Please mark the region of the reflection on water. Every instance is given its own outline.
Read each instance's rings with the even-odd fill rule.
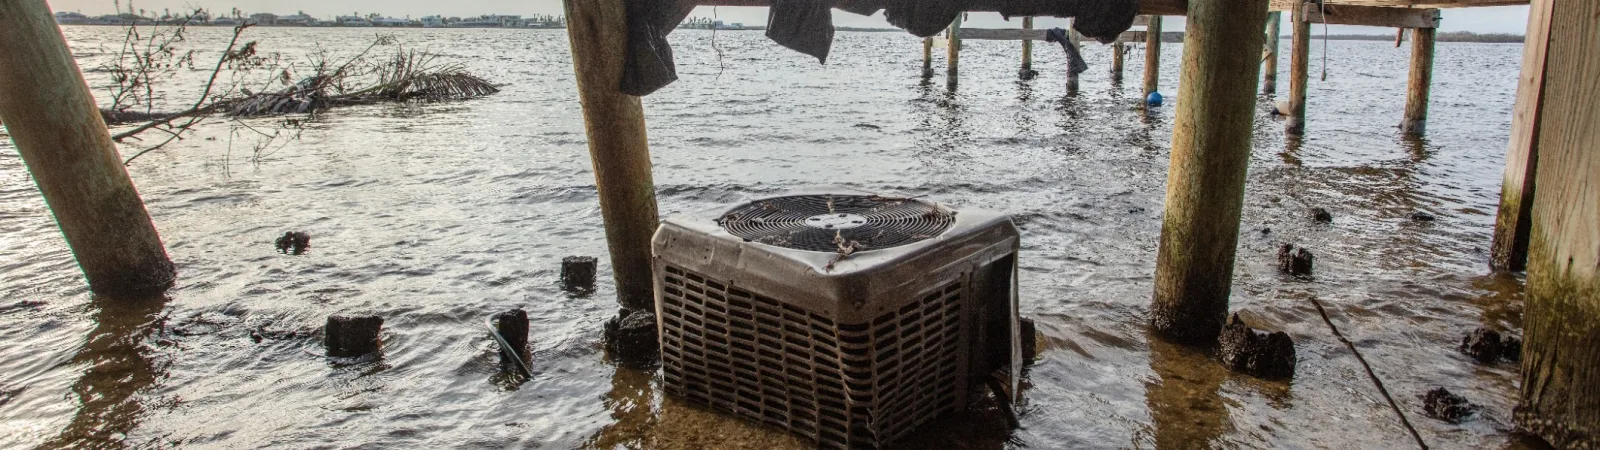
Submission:
[[[1220,446],[1222,437],[1233,429],[1228,406],[1219,392],[1230,373],[1214,361],[1211,354],[1206,351],[1169,343],[1152,334],[1148,336],[1151,369],[1155,376],[1145,382],[1146,403],[1150,410],[1152,435],[1155,449],[1167,450],[1214,448]]]
[[[95,297],[91,304],[93,321],[96,325],[69,363],[82,369],[81,377],[71,386],[79,406],[71,420],[59,435],[41,444],[39,448],[118,448],[128,446],[138,447],[163,444],[159,438],[144,442],[128,440],[128,433],[139,425],[148,408],[169,407],[173,405],[144,405],[138,396],[157,382],[164,371],[164,363],[152,360],[148,346],[154,343],[152,337],[163,330],[167,318],[160,316],[167,298],[137,299],[116,299]]]
[[[1429,136],[1413,142],[1398,137],[1409,51],[1375,42],[1330,42],[1328,81],[1312,83],[1308,134],[1292,140],[1264,113],[1257,119],[1231,307],[1262,327],[1288,332],[1302,358],[1293,383],[1269,383],[1226,373],[1205,353],[1150,341],[1145,331],[1172,131],[1172,106],[1144,108],[1136,85],[1109,81],[1109,46],[1085,46],[1090,69],[1075,92],[1067,90],[1062,52],[1035,52],[1036,80],[1017,81],[1015,42],[969,41],[959,90],[920,75],[920,40],[898,33],[840,33],[829,63],[774,48],[759,32],[722,32],[713,51],[710,32],[682,30],[672,35],[681,81],[645,99],[658,196],[664,216],[829,183],[928,198],[958,208],[986,208],[1010,213],[1023,234],[1018,278],[1023,314],[1036,318],[1044,338],[1014,431],[981,395],[972,411],[941,419],[907,442],[911,448],[1388,448],[1406,437],[1353,358],[1333,339],[1304,299],[1320,297],[1412,417],[1420,417],[1420,394],[1441,385],[1486,407],[1480,418],[1460,425],[1417,419],[1423,437],[1440,448],[1515,448],[1509,417],[1517,393],[1515,365],[1479,366],[1451,349],[1477,325],[1519,332],[1522,280],[1485,271],[1520,49],[1515,45],[1442,44],[1438,51]],[[808,448],[806,442],[663,396],[657,374],[612,366],[600,350],[601,325],[617,311],[607,273],[593,297],[567,297],[554,282],[563,256],[605,254],[605,246],[565,34],[559,30],[396,30],[408,48],[428,48],[506,87],[499,95],[468,102],[346,108],[308,121],[301,137],[257,162],[228,156],[229,127],[219,122],[129,167],[183,277],[165,304],[120,304],[90,298],[55,225],[9,141],[0,145],[0,351],[0,448],[171,444],[204,448],[410,447],[415,448]],[[382,361],[329,362],[314,337],[328,314],[373,311],[386,319]],[[322,49],[342,55],[366,47],[372,29],[269,28],[251,30],[260,50],[297,60]],[[511,307],[528,311],[534,375],[518,382],[499,374],[481,318]],[[94,68],[121,39],[115,27],[65,27],[82,67]],[[1284,242],[1308,247],[1318,255],[1315,280],[1286,280],[1274,271],[1276,250]],[[301,257],[277,254],[270,240],[290,230],[309,232],[317,250]],[[1181,45],[1166,45],[1161,84],[1177,99]],[[173,104],[191,103],[204,74],[196,70],[166,95]],[[205,27],[190,36],[205,61],[228,30]],[[1312,223],[1307,207],[1332,210],[1333,224]],[[158,314],[195,328],[164,333]],[[110,74],[88,70],[98,93]],[[1419,210],[1438,218],[1426,224],[1410,219]],[[1143,72],[1135,52],[1126,72]]]

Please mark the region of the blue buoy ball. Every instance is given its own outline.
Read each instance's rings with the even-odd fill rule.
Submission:
[[[1149,106],[1162,106],[1163,102],[1163,96],[1158,92],[1152,92],[1147,96],[1146,101]]]

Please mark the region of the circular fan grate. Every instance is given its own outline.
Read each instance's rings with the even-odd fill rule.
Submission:
[[[736,209],[717,220],[727,231],[748,241],[794,249],[825,252],[846,252],[878,250],[909,244],[937,236],[947,230],[954,221],[954,212],[915,199],[856,195],[802,195],[759,200]]]

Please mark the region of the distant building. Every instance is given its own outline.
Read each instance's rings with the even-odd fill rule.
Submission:
[[[89,21],[88,17],[82,14],[74,12],[57,12],[55,15],[55,19],[58,24],[83,24]]]
[[[278,16],[276,20],[276,25],[293,26],[311,26],[316,25],[317,20],[314,18],[301,12],[294,15]]]
[[[484,15],[474,18],[469,18],[450,24],[453,27],[476,28],[515,27],[521,27],[525,24],[520,15]]]
[[[250,16],[250,21],[255,24],[268,26],[277,25],[279,17],[277,15],[269,13],[258,13]]]
[[[211,21],[211,25],[224,26],[235,26],[240,24],[242,22],[240,20],[230,17],[220,17]]]
[[[337,16],[336,21],[339,26],[356,27],[368,27],[373,26],[372,22],[363,17],[357,16]]]
[[[385,27],[402,27],[410,25],[410,20],[387,17],[382,17],[369,20],[372,26]]]
[[[433,16],[427,16],[420,19],[422,26],[431,28],[438,27],[442,27],[446,25],[446,22],[444,18],[440,16],[435,15]]]

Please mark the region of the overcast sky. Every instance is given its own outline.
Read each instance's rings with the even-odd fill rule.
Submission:
[[[292,14],[299,11],[318,17],[330,17],[336,15],[379,13],[387,16],[419,18],[426,15],[471,16],[486,14],[561,14],[562,8],[560,0],[458,0],[446,2],[435,0],[140,0],[133,2],[138,8],[155,11],[170,9],[174,11],[196,7],[206,8],[216,12],[224,12],[236,7],[248,12],[267,12],[279,14]],[[1444,9],[1441,30],[1523,34],[1526,28],[1527,6],[1505,7]],[[766,24],[766,8],[730,7],[717,8],[701,7],[694,15],[705,17],[715,16],[727,22],[740,22],[750,25]],[[111,13],[115,9],[111,0],[48,0],[56,11],[76,11],[93,15]],[[880,16],[866,17],[835,11],[836,26],[889,27]],[[1020,27],[1019,21],[1013,21],[1008,25],[996,14],[972,14],[968,26],[985,28]],[[1390,31],[1378,28],[1333,26],[1331,33],[1383,34]],[[1063,24],[1053,21],[1039,21],[1039,27],[1054,27]],[[1166,29],[1174,31],[1182,29],[1169,19]]]

